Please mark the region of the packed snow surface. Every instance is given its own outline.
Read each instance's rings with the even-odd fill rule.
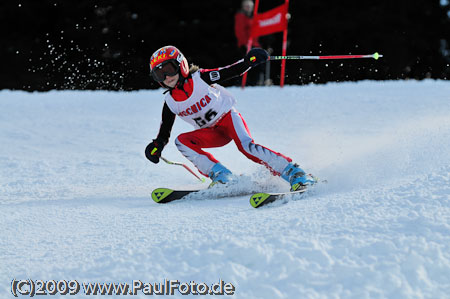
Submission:
[[[189,198],[163,205],[152,201],[150,194],[156,187],[205,188],[208,183],[202,183],[180,166],[150,163],[144,156],[144,148],[158,133],[163,102],[162,90],[130,92],[58,91],[32,93],[0,90],[0,298],[11,298],[11,281],[24,279],[65,281],[132,283],[135,279],[154,284],[168,280],[212,284],[222,280],[235,286],[234,298],[448,298],[450,291],[450,81],[428,81],[345,82],[322,85],[276,87],[228,88],[238,99],[237,109],[246,120],[256,142],[290,157],[307,171],[327,180],[306,196],[295,197],[258,209],[251,208],[247,193],[254,190],[273,191],[288,190],[288,184],[243,156],[233,143],[210,151],[242,180],[231,197],[225,197],[226,189]],[[170,160],[182,162],[195,169],[177,150],[173,143],[174,137],[193,128],[177,118],[170,142],[162,154]],[[133,298],[148,297],[139,292]],[[81,289],[78,297],[85,297]]]

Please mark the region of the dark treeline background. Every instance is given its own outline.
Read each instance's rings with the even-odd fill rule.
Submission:
[[[27,0],[17,1],[5,0],[0,2],[0,30],[1,34],[0,55],[0,88],[31,90],[70,89],[96,89],[129,90],[160,87],[150,79],[148,63],[150,55],[159,47],[169,44],[179,47],[190,62],[208,68],[228,65],[240,58],[234,34],[234,15],[241,5],[241,0],[155,1],[97,1]],[[370,79],[440,78],[448,80],[450,73],[450,8],[447,0],[399,0],[383,1],[361,0],[328,1],[314,0],[291,0],[288,39],[288,55],[370,54],[377,51],[385,55],[381,60],[287,61],[286,84],[301,84]],[[260,38],[264,47],[273,49],[273,55],[281,55],[282,33]],[[271,76],[275,84],[279,84],[280,62],[271,62]],[[260,11],[265,11],[275,7],[284,1],[260,0]],[[231,80],[228,85],[237,84]]]

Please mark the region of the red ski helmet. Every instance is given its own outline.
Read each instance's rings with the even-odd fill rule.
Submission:
[[[189,66],[187,61],[185,57],[180,50],[173,46],[168,45],[161,48],[154,52],[150,59],[150,68],[152,76],[154,80],[161,83],[165,79],[166,75],[172,76],[179,72],[184,78],[187,78],[189,74]]]

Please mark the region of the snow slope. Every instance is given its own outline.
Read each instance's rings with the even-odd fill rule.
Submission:
[[[308,197],[296,198],[261,209],[253,209],[248,202],[249,195],[226,198],[209,198],[205,195],[163,205],[156,204],[149,197],[155,187],[200,187],[204,186],[182,168],[161,163],[155,166],[144,158],[145,145],[158,133],[163,97],[160,91],[118,92],[56,91],[39,93],[0,90],[0,298],[11,297],[11,279],[72,280],[83,282],[162,282],[166,279],[212,284],[220,279],[235,285],[235,298],[447,298],[450,288],[450,81],[429,81],[347,82],[322,85],[229,89],[238,99],[237,108],[245,118],[255,140],[261,144],[290,156],[308,171],[328,180],[329,184],[320,186]],[[268,190],[279,191],[289,188],[286,183],[269,175],[265,168],[248,160],[238,152],[233,143],[210,151],[236,174],[242,174],[242,193],[256,187],[256,180]],[[192,165],[174,148],[173,139],[164,151],[165,157]],[[192,129],[178,118],[172,136]],[[147,297],[140,293],[132,298]]]

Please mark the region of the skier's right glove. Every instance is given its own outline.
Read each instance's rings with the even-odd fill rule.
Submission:
[[[159,163],[159,158],[161,155],[161,153],[165,145],[164,143],[157,139],[155,139],[146,147],[145,152],[145,154],[147,158],[148,159],[152,162],[156,164]]]
[[[253,67],[262,63],[268,60],[269,56],[269,54],[266,50],[259,48],[252,48],[246,55],[244,59],[245,59],[245,63],[249,66]]]

